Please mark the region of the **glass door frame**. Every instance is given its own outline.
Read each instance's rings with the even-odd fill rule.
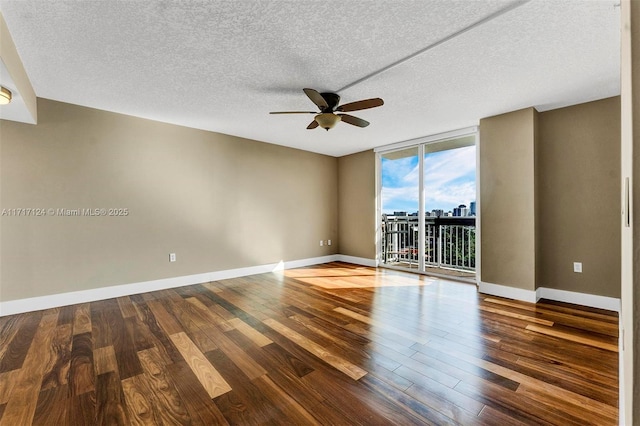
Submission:
[[[424,167],[424,158],[426,145],[473,135],[476,148],[476,240],[475,248],[476,254],[476,284],[480,280],[480,238],[481,234],[480,225],[480,198],[479,179],[480,175],[479,164],[479,143],[478,126],[461,129],[388,145],[374,149],[376,156],[375,172],[376,196],[376,266],[422,274],[427,274],[426,268],[425,245],[426,239],[425,232],[426,222],[425,218]],[[384,154],[415,147],[418,149],[419,194],[418,225],[418,244],[420,248],[418,252],[418,269],[416,270],[386,264],[382,262],[382,159]]]

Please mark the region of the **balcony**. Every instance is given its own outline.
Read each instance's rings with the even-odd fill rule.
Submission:
[[[432,272],[466,278],[473,278],[475,274],[476,263],[475,254],[476,230],[475,217],[425,217],[425,267],[428,272]],[[388,266],[395,266],[413,269],[419,269],[419,235],[418,216],[405,216],[383,215],[382,220],[382,263]]]

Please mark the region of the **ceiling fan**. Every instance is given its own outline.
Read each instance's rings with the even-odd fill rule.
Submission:
[[[307,129],[313,129],[319,126],[327,131],[332,128],[340,121],[359,127],[367,127],[370,123],[357,117],[343,113],[348,112],[362,110],[382,106],[384,103],[381,98],[374,98],[338,105],[340,100],[340,96],[334,93],[321,93],[313,89],[306,88],[302,90],[316,106],[320,109],[320,113],[308,111],[294,111],[272,112],[269,114],[316,114],[315,118],[307,127]]]

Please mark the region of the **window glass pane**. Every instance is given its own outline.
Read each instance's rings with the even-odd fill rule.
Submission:
[[[419,182],[418,147],[411,148],[383,154],[381,161],[381,180],[382,184],[381,193],[382,200],[381,205],[383,214],[382,223],[382,242],[383,246],[382,263],[411,268],[418,268],[418,221],[419,199]]]
[[[425,267],[436,272],[446,270],[465,271],[474,272],[475,266],[476,230],[475,226],[476,200],[476,155],[475,138],[470,136],[436,143],[425,145],[424,164],[425,238]]]

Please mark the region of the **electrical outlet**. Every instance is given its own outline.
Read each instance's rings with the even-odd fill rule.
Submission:
[[[320,240],[320,244],[318,245],[323,246],[324,245],[324,241],[322,240]]]
[[[330,239],[328,240],[327,241],[327,245],[330,246],[331,246],[332,243]]]
[[[573,268],[574,272],[578,273],[582,273],[582,263],[580,262],[574,262],[573,264]]]
[[[176,254],[174,253],[170,253],[169,257],[169,261],[171,262],[175,262],[176,260]]]

